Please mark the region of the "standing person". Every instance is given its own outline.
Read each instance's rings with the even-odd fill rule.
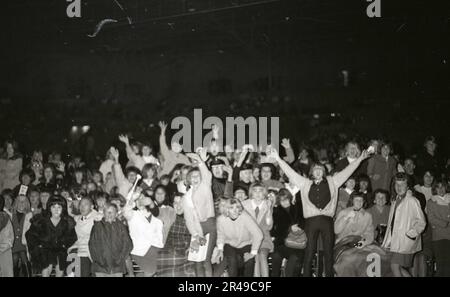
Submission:
[[[11,222],[10,217],[7,213],[3,211],[4,205],[4,198],[0,196],[0,277],[14,277],[13,268],[12,248],[14,240],[14,234],[13,227]]]
[[[414,161],[413,158],[409,157],[406,157],[404,161],[402,167],[402,168],[407,175],[410,181],[408,182],[411,184],[415,186],[415,185],[420,184],[420,179],[417,174],[415,168],[416,170],[416,166]]]
[[[161,155],[163,160],[161,161],[162,169],[159,173],[159,176],[170,173],[176,164],[181,164],[190,165],[190,161],[186,156],[182,154],[182,148],[180,144],[175,142],[171,142],[171,149],[169,149],[166,142],[166,138],[165,134],[167,126],[166,122],[159,122],[159,126],[161,130],[160,138],[159,139]]]
[[[13,256],[14,270],[14,274],[16,277],[19,276],[32,277],[31,265],[29,262],[27,254],[27,247],[25,238],[25,234],[30,225],[30,221],[32,217],[30,203],[27,197],[23,195],[19,195],[16,199],[13,205],[12,212],[12,223],[14,230],[15,234],[14,243],[12,248]],[[23,272],[20,274],[19,272]]]
[[[281,189],[277,195],[277,205],[274,209],[273,214],[273,227],[270,234],[274,237],[274,251],[272,255],[271,277],[280,277],[281,268],[283,259],[287,259],[287,261],[284,272],[286,277],[290,277],[299,276],[303,266],[304,250],[291,248],[286,246],[285,241],[290,232],[300,232],[304,227],[304,220],[303,215],[301,212],[301,203],[292,205],[293,195],[286,189]]]
[[[436,176],[440,176],[441,170],[443,166],[442,165],[437,152],[437,145],[436,140],[434,136],[428,136],[424,142],[424,150],[418,155],[417,160],[418,173],[423,176],[426,170],[434,172]]]
[[[77,238],[75,232],[73,219],[66,213],[67,206],[66,201],[61,197],[55,196],[48,200],[47,207],[48,211],[45,216],[38,216],[34,217],[30,228],[26,233],[26,237],[31,256],[32,264],[42,271],[42,277],[49,277],[54,267],[56,272],[56,277],[62,277],[67,266],[67,262],[68,248],[74,244]]]
[[[168,231],[164,236],[165,241],[164,248],[160,250],[158,257],[158,276],[163,277],[195,277],[195,263],[187,260],[187,256],[191,240],[191,235],[186,225],[186,222],[183,215],[184,211],[182,204],[183,196],[175,196],[173,204],[174,212],[170,214],[171,216],[167,222],[168,227]]]
[[[256,264],[255,268],[256,276],[269,277],[269,270],[267,258],[269,253],[273,251],[274,247],[270,233],[273,225],[272,204],[267,198],[267,188],[261,183],[255,183],[250,187],[249,194],[249,199],[242,202],[244,208],[252,217],[256,221],[263,232],[264,237],[255,260]]]
[[[421,209],[419,201],[408,192],[407,177],[405,173],[397,173],[394,177],[394,187],[397,196],[393,202],[391,207],[388,224],[385,237],[383,242],[382,247],[390,251],[392,255],[391,260],[391,268],[392,272],[395,277],[410,277],[412,272],[408,271],[412,266],[414,254],[420,251],[422,247],[421,233],[424,231],[426,224],[425,216]]]
[[[357,181],[357,185],[356,189],[358,192],[363,194],[365,202],[364,207],[366,209],[371,207],[373,203],[372,194],[372,190],[371,181],[369,177],[365,174],[362,174],[358,176]]]
[[[351,141],[346,144],[345,149],[345,157],[337,161],[335,165],[334,172],[339,172],[346,168],[350,163],[352,163],[357,160],[361,153],[361,151],[359,145],[356,141]],[[358,167],[354,172],[354,176],[358,176],[361,174],[366,173],[359,165]]]
[[[4,189],[13,189],[20,184],[19,177],[23,164],[23,160],[21,155],[18,151],[18,146],[17,142],[13,140],[5,141],[5,151],[4,155],[0,156],[0,192]]]
[[[257,254],[263,238],[263,233],[255,221],[244,209],[239,200],[233,198],[225,200],[226,206],[226,211],[217,218],[217,246],[219,253],[218,258],[221,260],[225,259],[228,266],[228,273],[230,277],[236,277],[241,275],[247,277],[254,277],[255,257]],[[243,266],[243,275],[239,272],[239,268]]]
[[[305,252],[304,271],[304,276],[312,276],[312,261],[317,248],[317,240],[319,235],[321,235],[323,243],[325,263],[325,273],[327,277],[333,277],[333,248],[335,239],[334,232],[334,218],[338,197],[338,190],[353,173],[358,167],[362,161],[366,159],[369,155],[367,151],[363,151],[358,158],[349,164],[346,168],[332,176],[326,176],[326,170],[324,166],[319,164],[312,166],[310,174],[311,179],[301,176],[285,162],[281,158],[276,150],[270,149],[270,156],[276,160],[281,168],[292,183],[300,189],[302,199],[303,212],[305,219],[305,231],[307,235],[308,241]]]
[[[204,277],[212,277],[212,268],[211,259],[217,236],[215,214],[214,204],[212,190],[212,175],[206,166],[207,154],[207,150],[201,147],[199,154],[193,153],[186,155],[196,162],[198,166],[191,169],[187,177],[187,181],[189,182],[190,188],[184,197],[183,202],[184,214],[187,226],[191,234],[194,239],[192,248],[195,250],[206,243],[205,236],[209,233],[209,238],[205,262],[197,262],[197,276]]]
[[[275,174],[276,174],[276,170],[275,166],[271,163],[263,163],[262,165],[261,163],[260,178],[261,182],[268,188],[266,189],[276,189],[276,191],[278,191],[283,188],[284,188],[284,186],[280,181],[276,179]]]
[[[432,232],[432,244],[436,265],[436,276],[441,277],[450,277],[450,194],[448,191],[448,186],[445,182],[439,181],[433,185],[433,196],[427,203],[426,210],[427,208],[428,219]]]
[[[141,183],[140,186],[144,192],[147,192],[152,197],[156,188],[160,183],[158,179],[157,178],[157,165],[148,163],[143,166],[142,171],[142,178],[143,178]]]
[[[79,204],[80,215],[76,215],[74,219],[75,221],[75,231],[77,235],[77,240],[73,247],[77,248],[77,254],[80,259],[80,277],[87,277],[91,276],[91,256],[89,250],[89,241],[91,234],[92,228],[95,222],[101,220],[103,215],[94,209],[94,203],[91,198],[87,197],[83,197]]]
[[[392,155],[392,145],[389,143],[382,143],[381,146],[381,154],[374,155],[373,157],[368,160],[368,164],[367,173],[371,180],[371,185],[373,189],[382,189],[388,191],[390,190],[391,182],[393,176],[395,175],[397,166],[397,162]]]
[[[116,204],[106,203],[104,215],[102,220],[94,223],[89,240],[89,251],[92,258],[93,266],[93,271],[96,277],[122,277],[126,272],[125,260],[133,248],[133,244],[129,234],[128,229],[124,224],[117,219],[118,211]]]
[[[30,162],[29,167],[34,173],[35,175],[35,179],[33,183],[36,186],[41,180],[43,172],[43,156],[42,151],[38,150],[34,150]]]

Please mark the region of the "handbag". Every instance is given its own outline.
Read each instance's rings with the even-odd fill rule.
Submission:
[[[291,230],[285,240],[285,246],[289,248],[298,249],[304,249],[306,246],[307,242],[307,238],[306,234],[304,230],[300,229],[299,231],[295,231],[295,232]]]

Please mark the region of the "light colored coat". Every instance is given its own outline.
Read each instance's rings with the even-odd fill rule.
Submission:
[[[426,226],[426,222],[425,217],[418,200],[408,193],[395,210],[395,204],[392,205],[390,211],[388,224],[385,237],[381,247],[388,249],[392,252],[404,254],[414,254],[422,249],[422,242],[420,234],[423,232]],[[406,235],[410,230],[415,230],[419,235],[413,240]],[[395,211],[394,229],[391,234],[391,224],[394,213],[394,209]]]

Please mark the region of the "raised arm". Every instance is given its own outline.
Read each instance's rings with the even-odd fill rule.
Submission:
[[[285,161],[289,164],[293,163],[295,160],[295,156],[292,148],[290,144],[290,140],[285,138],[281,140],[283,141],[282,142],[281,145],[285,148],[286,156],[282,159]]]
[[[361,154],[358,159],[352,162],[345,168],[341,171],[335,174],[332,178],[334,182],[336,187],[338,188],[343,185],[359,166],[363,160],[364,160],[369,157],[369,154],[367,150],[364,150]]]
[[[198,148],[197,151],[199,153],[190,153],[186,154],[187,157],[195,161],[200,171],[202,179],[202,183],[206,183],[211,184],[212,177],[212,173],[211,173],[206,164],[206,162],[208,158],[207,154],[207,150],[204,148]]]
[[[295,185],[299,188],[303,188],[307,181],[308,180],[299,174],[283,160],[280,157],[277,151],[273,148],[269,148],[266,155],[276,160],[279,165],[281,169],[286,175],[289,179],[289,182]]]
[[[170,153],[170,150],[167,145],[166,140],[165,131],[166,133],[167,124],[164,122],[162,121],[158,123],[161,130],[161,133],[159,138],[160,150],[161,153],[164,159],[166,159],[168,154]]]
[[[114,159],[114,163],[112,167],[112,171],[114,179],[116,183],[116,184],[119,188],[125,184],[126,184],[126,179],[124,175],[123,171],[119,162],[119,152],[116,148],[112,147],[111,146],[110,151]]]
[[[125,144],[127,157],[131,161],[135,164],[138,157],[138,155],[136,155],[130,145],[128,136],[124,135],[119,135],[119,140]]]

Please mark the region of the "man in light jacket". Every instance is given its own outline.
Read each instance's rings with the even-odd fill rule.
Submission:
[[[424,230],[426,226],[426,222],[425,217],[419,202],[408,189],[407,182],[407,177],[405,173],[398,173],[394,176],[395,190],[397,195],[394,202],[392,202],[386,234],[383,242],[382,247],[391,251],[391,268],[392,272],[395,277],[411,277],[411,273],[407,270],[412,267],[414,254],[418,252],[422,249],[421,234]]]

